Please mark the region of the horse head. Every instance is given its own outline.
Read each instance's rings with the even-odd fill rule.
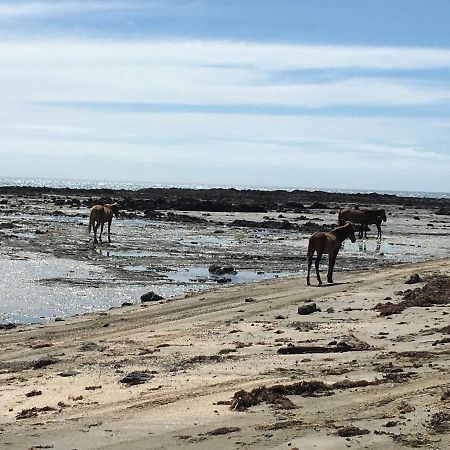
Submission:
[[[114,204],[109,205],[111,210],[116,218],[120,217],[119,216],[119,206],[117,202],[113,203]]]
[[[388,221],[387,220],[386,214],[384,209],[380,209],[379,212],[379,216],[383,221],[384,222]]]
[[[352,243],[356,242],[355,231],[354,227],[352,222],[347,221],[345,225],[346,231],[346,237],[350,239]]]

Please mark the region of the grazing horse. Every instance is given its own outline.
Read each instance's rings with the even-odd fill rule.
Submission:
[[[363,232],[366,239],[367,237],[367,226],[371,224],[376,224],[378,232],[377,238],[381,240],[381,223],[387,221],[385,210],[383,209],[355,209],[347,208],[345,209],[341,209],[339,213],[338,218],[339,225],[343,225],[348,221],[355,223],[361,224],[361,227],[359,231],[359,238],[363,238]]]
[[[102,242],[102,236],[104,224],[106,221],[108,224],[108,242],[111,242],[110,235],[110,231],[113,215],[117,218],[119,217],[119,207],[117,203],[112,204],[98,205],[94,205],[91,210],[90,214],[89,225],[89,234],[92,228],[94,229],[94,243],[98,243],[97,236],[97,231],[99,226],[101,227],[99,237],[99,241]]]
[[[319,272],[319,266],[322,255],[325,253],[329,255],[329,263],[327,279],[328,283],[333,283],[333,279],[332,279],[335,262],[343,241],[348,238],[354,243],[356,240],[353,224],[348,221],[345,225],[337,227],[329,232],[324,232],[318,231],[312,234],[309,240],[307,255],[308,270],[307,275],[307,285],[310,286],[310,270],[311,270],[313,254],[317,251],[317,255],[315,263],[316,272],[319,285],[323,284],[322,283]]]

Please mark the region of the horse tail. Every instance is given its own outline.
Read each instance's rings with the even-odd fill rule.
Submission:
[[[307,252],[307,260],[309,260],[311,258],[314,253],[315,249],[313,244],[313,240],[311,237],[309,240]]]
[[[88,232],[90,235],[93,226],[94,224],[93,212],[91,209],[89,220]]]

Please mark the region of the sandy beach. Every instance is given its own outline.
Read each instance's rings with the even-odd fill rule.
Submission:
[[[190,448],[197,449],[264,448],[335,449],[358,448],[383,449],[425,448],[444,449],[450,447],[449,420],[449,393],[448,308],[445,304],[408,308],[397,314],[382,316],[374,307],[381,302],[398,303],[407,288],[421,288],[438,274],[449,274],[450,258],[362,272],[339,273],[333,286],[307,287],[303,276],[216,289],[150,305],[145,304],[82,316],[59,322],[27,326],[1,332],[1,447],[15,449],[31,448],[78,449],[102,448],[127,449],[157,449]],[[278,385],[288,385],[319,382],[319,387],[306,386],[303,395],[286,395],[246,407],[232,399],[238,391]],[[140,384],[126,384],[120,381],[133,371],[141,371]],[[300,315],[297,308],[314,302],[320,310],[308,315]],[[413,273],[418,273],[423,281],[410,286],[403,284]],[[282,353],[283,349],[296,347],[298,353]],[[441,294],[448,301],[448,290]]]
[[[101,202],[98,191],[4,188],[0,205],[1,314],[0,397],[1,412],[0,447],[14,449],[49,448],[65,450],[106,448],[117,449],[251,449],[444,448],[450,447],[449,320],[449,231],[448,200],[371,195],[351,195],[301,192],[199,191],[195,200],[189,190],[149,190],[135,193],[110,191],[110,198],[122,204],[122,217],[113,221],[112,242],[94,245],[86,227],[90,204]],[[388,213],[381,241],[370,230],[369,238],[345,243],[338,257],[333,285],[318,286],[314,275],[311,287],[306,286],[305,251],[311,230],[332,228],[341,205],[358,201],[362,206],[383,207]],[[232,265],[237,273],[226,279],[208,274],[209,264]],[[141,303],[140,296],[152,290],[164,298]],[[420,275],[414,284],[404,284],[414,274]],[[321,267],[325,277],[327,258]]]

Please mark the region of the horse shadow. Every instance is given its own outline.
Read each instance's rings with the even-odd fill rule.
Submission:
[[[324,283],[320,285],[316,285],[316,287],[323,288],[333,286],[345,285],[349,283],[347,282],[335,282],[331,283]]]

